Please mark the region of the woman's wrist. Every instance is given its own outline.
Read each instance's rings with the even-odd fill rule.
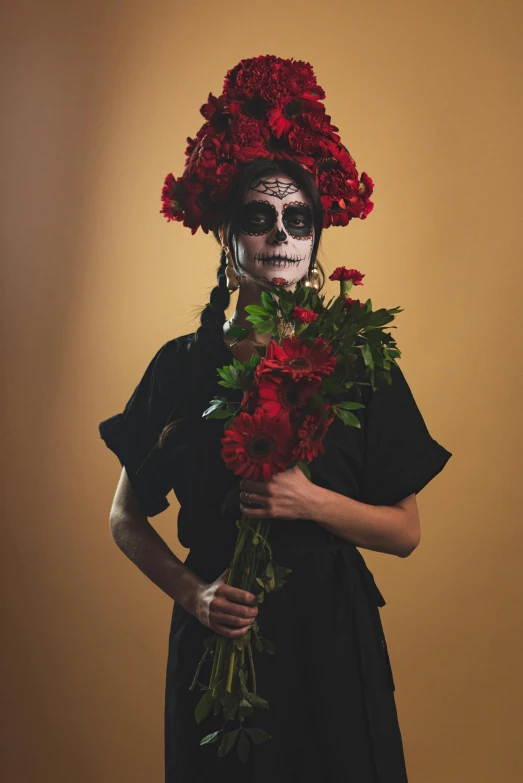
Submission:
[[[201,588],[205,587],[207,583],[203,580],[185,564],[181,562],[175,566],[175,572],[173,578],[173,585],[171,594],[174,600],[190,613],[194,615],[199,592]]]
[[[322,510],[324,509],[326,490],[322,487],[311,482],[309,482],[310,485],[307,492],[303,498],[303,518],[309,519],[316,522],[321,522],[323,518]]]

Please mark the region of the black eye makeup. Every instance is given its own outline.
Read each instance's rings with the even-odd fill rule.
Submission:
[[[294,238],[305,240],[312,238],[313,230],[313,222],[311,208],[304,202],[294,201],[296,202],[289,202],[283,206],[283,222],[287,230]]]
[[[273,227],[277,219],[277,212],[275,207],[271,202],[254,200],[244,205],[242,210],[241,233],[252,236],[260,236],[269,232]],[[288,233],[294,238],[304,240],[312,239],[313,227],[312,213],[310,208],[305,202],[295,201],[283,205],[283,212],[282,221]]]
[[[274,225],[277,219],[277,213],[274,205],[267,201],[259,201],[255,200],[244,205],[242,210],[241,233],[253,236],[259,236],[268,233]]]

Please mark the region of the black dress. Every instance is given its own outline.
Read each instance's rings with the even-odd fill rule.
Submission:
[[[309,519],[272,521],[269,535],[276,563],[291,569],[286,586],[267,597],[258,614],[260,633],[275,644],[276,654],[255,653],[257,692],[269,702],[269,710],[257,709],[244,723],[266,729],[272,739],[252,749],[246,766],[239,761],[235,749],[223,758],[217,756],[217,744],[199,746],[200,738],[222,726],[222,717],[211,715],[197,725],[193,711],[202,691],[188,689],[204,649],[203,639],[213,633],[179,605],[174,603],[168,646],[165,707],[165,783],[190,783],[207,780],[247,781],[254,783],[405,783],[407,777],[394,696],[394,683],[379,608],[386,604],[359,550]],[[169,341],[156,353],[123,411],[99,423],[100,435],[125,467],[144,514],[151,518],[169,506],[166,496],[173,488],[179,502],[178,535],[181,544],[191,550],[185,563],[204,580],[212,582],[229,566],[237,533],[238,508],[221,513],[221,504],[228,490],[241,480],[225,467],[220,455],[223,421],[200,416],[214,395],[235,397],[240,392],[219,386],[216,368],[232,362],[232,354],[224,342],[218,343],[212,358],[197,359],[185,350],[192,333]],[[358,410],[362,429],[348,427],[336,418],[325,435],[325,452],[310,463],[312,482],[365,503],[389,506],[420,490],[441,471],[452,454],[431,437],[400,368],[392,368],[392,385],[382,384],[364,400],[366,407]],[[160,450],[154,446],[166,422],[181,418],[182,422]],[[202,668],[199,681],[208,683],[211,661]]]

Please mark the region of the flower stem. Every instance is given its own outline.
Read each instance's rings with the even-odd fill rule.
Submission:
[[[254,664],[251,645],[251,641],[247,646],[247,651],[252,684],[251,687],[251,692],[255,695],[257,691],[256,688],[256,677]]]
[[[219,635],[217,643],[217,648],[215,654],[215,659],[213,665],[213,670],[211,674],[210,682],[209,686],[212,690],[212,695],[214,699],[217,695],[217,684],[220,680],[220,671],[224,648],[226,643],[225,637]]]
[[[193,680],[189,689],[193,690],[196,684],[200,671],[209,651],[209,647],[208,649],[207,647],[202,658],[201,658],[194,676]]]
[[[236,649],[233,647],[229,660],[228,676],[227,680],[226,689],[227,693],[232,691],[232,682],[236,653]]]

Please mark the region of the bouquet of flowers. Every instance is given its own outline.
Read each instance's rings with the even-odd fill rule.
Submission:
[[[377,377],[391,384],[390,369],[401,354],[393,338],[383,327],[393,321],[400,308],[372,310],[371,299],[362,302],[349,296],[352,286],[361,286],[364,275],[357,270],[338,267],[328,279],[340,281],[340,294],[325,304],[325,297],[300,284],[292,292],[283,287],[287,281],[273,277],[271,289],[262,292],[260,305],[247,305],[248,319],[258,334],[272,334],[268,346],[257,346],[249,361],[244,362],[234,359],[232,364],[218,369],[221,386],[244,391],[240,404],[220,396],[213,399],[202,416],[225,419],[221,454],[226,464],[236,475],[254,480],[269,481],[272,475],[297,465],[310,480],[308,463],[324,450],[323,438],[336,415],[347,426],[360,427],[360,421],[353,411],[366,406],[352,398],[358,386],[375,386]],[[260,633],[258,614],[252,626],[242,637],[231,639],[215,633],[204,640],[205,651],[196,671],[191,688],[199,684],[204,692],[195,709],[195,718],[199,724],[213,711],[215,715],[223,713],[224,727],[203,737],[201,745],[220,741],[217,755],[224,756],[236,745],[239,758],[246,763],[252,743],[261,744],[271,736],[257,727],[243,727],[244,720],[255,708],[268,709],[269,705],[257,691],[254,653],[276,654],[274,644]],[[266,595],[281,588],[290,570],[274,562],[269,537],[270,519],[251,519],[244,514],[237,521],[238,535],[227,580],[228,584],[257,594],[258,604],[262,604]],[[213,659],[209,684],[204,686],[197,682],[204,660]],[[236,325],[229,331],[235,342],[247,336],[249,330]],[[237,490],[235,486],[224,500],[223,511]],[[227,721],[239,721],[238,727],[225,732]]]

